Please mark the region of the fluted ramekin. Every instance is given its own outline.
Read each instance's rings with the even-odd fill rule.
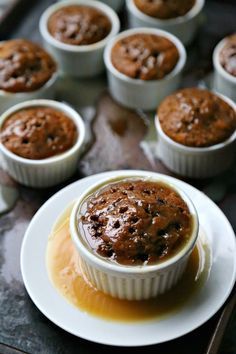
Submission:
[[[196,33],[200,23],[200,17],[204,6],[205,0],[197,0],[192,8],[189,12],[184,15],[180,17],[169,19],[158,19],[150,16],[144,13],[138,9],[133,0],[126,0],[126,4],[128,11],[129,20],[129,24],[131,28],[142,27],[149,27],[161,29],[169,32],[173,34],[181,40],[185,45],[190,43],[194,37]]]
[[[158,156],[167,167],[172,171],[183,176],[193,178],[205,178],[212,177],[225,171],[230,167],[235,159],[236,137],[236,131],[226,140],[224,142],[207,147],[190,147],[176,142],[166,135],[162,128],[157,115],[155,116],[155,124],[157,132],[157,148]],[[236,106],[234,102],[225,96],[219,95],[226,102],[236,111]]]
[[[45,46],[57,61],[59,65],[59,69],[64,73],[68,75],[82,78],[89,77],[100,74],[104,69],[103,54],[105,46],[111,38],[119,32],[120,24],[118,16],[112,8],[98,1],[90,0],[65,0],[52,5],[44,11],[40,19],[39,28],[44,41]],[[111,31],[103,40],[89,45],[73,45],[61,42],[53,37],[48,30],[48,21],[51,15],[61,8],[66,7],[72,5],[81,5],[93,7],[104,13],[109,19],[111,23]]]
[[[52,157],[38,160],[33,160],[21,157],[11,152],[0,142],[0,151],[3,158],[4,168],[15,180],[24,185],[32,187],[42,188],[52,186],[64,181],[74,173],[77,167],[77,163],[80,155],[85,138],[85,126],[83,120],[77,112],[66,104],[51,100],[31,100],[15,105],[0,116],[0,129],[5,120],[14,113],[20,110],[33,107],[49,107],[63,112],[71,119],[72,119],[76,126],[78,131],[78,135],[77,140],[71,148],[63,153],[56,155]]]
[[[222,94],[227,96],[233,100],[236,101],[236,77],[228,73],[223,67],[220,62],[220,53],[227,42],[227,37],[226,37],[218,43],[218,44],[215,48],[213,54],[214,75],[213,82],[213,88],[218,92]]]
[[[38,99],[46,98],[49,99],[53,99],[55,95],[56,83],[58,76],[58,69],[52,76],[43,86],[36,90],[27,92],[22,92],[12,93],[7,91],[1,90],[0,91],[0,114],[4,112],[9,108],[21,102],[23,102],[27,100]]]
[[[78,199],[73,208],[70,218],[70,228],[71,236],[80,256],[80,266],[85,277],[94,287],[110,295],[121,299],[136,300],[147,299],[156,296],[165,292],[175,285],[182,275],[186,268],[189,257],[196,242],[198,234],[198,217],[194,206],[188,196],[180,189],[166,181],[165,176],[154,178],[156,177],[147,176],[147,172],[137,171],[137,174],[127,174],[123,176],[115,172],[113,177],[107,178],[100,182],[89,187]],[[80,234],[78,228],[78,219],[81,205],[87,197],[105,185],[115,182],[128,179],[144,179],[164,183],[178,193],[186,203],[192,216],[193,222],[192,232],[189,240],[178,253],[167,260],[154,265],[132,266],[127,266],[112,262],[94,253]]]
[[[162,99],[178,88],[180,83],[182,70],[183,70],[186,60],[186,52],[184,47],[180,41],[174,36],[167,32],[152,28],[138,28],[127,30],[122,32],[112,39],[110,41],[106,47],[104,54],[104,59],[107,70],[109,87],[111,94],[116,101],[129,108],[148,110],[154,110]],[[161,36],[170,40],[176,47],[179,53],[179,58],[178,62],[173,70],[161,80],[144,80],[131,78],[117,70],[113,65],[111,59],[111,55],[112,49],[117,42],[122,39],[135,34],[151,34]]]

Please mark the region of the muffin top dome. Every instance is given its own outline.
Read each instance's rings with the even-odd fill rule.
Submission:
[[[191,147],[208,147],[225,141],[233,134],[236,128],[236,113],[233,107],[217,95],[207,90],[196,88],[187,88],[178,91],[164,99],[160,105],[157,113],[162,129],[166,135],[176,142]]]
[[[48,29],[52,36],[59,41],[67,44],[74,45],[89,45],[100,41],[106,37],[110,33],[111,29],[111,23],[109,19],[103,12],[99,10],[94,7],[81,5],[69,5],[61,8],[53,13],[50,17],[48,21]]]
[[[36,44],[24,39],[15,39],[13,40],[5,41],[0,43],[0,89],[6,91],[14,93],[21,92],[27,92],[36,90],[43,86],[52,76],[57,69],[56,64],[50,55],[46,51]]]
[[[20,110],[14,113],[3,122],[0,133],[1,142],[8,150],[17,155],[24,158],[38,160],[54,156],[64,152],[71,148],[75,143],[79,133],[73,121],[65,114],[61,111],[48,107],[33,107]]]
[[[164,78],[167,75],[174,69],[179,59],[179,53],[174,43],[165,37],[159,35],[148,33],[137,33],[123,38],[116,42],[112,49],[111,58],[112,63],[118,71],[132,78],[146,80],[155,80]]]

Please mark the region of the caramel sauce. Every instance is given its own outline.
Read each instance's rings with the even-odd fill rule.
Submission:
[[[87,283],[82,276],[79,266],[79,256],[71,239],[69,229],[69,217],[72,206],[70,206],[57,221],[49,238],[46,257],[48,273],[51,281],[55,287],[68,301],[81,310],[104,319],[127,322],[136,321],[141,321],[153,319],[160,319],[181,309],[204,284],[208,274],[210,266],[208,250],[205,245],[200,244],[194,248],[189,260],[187,268],[182,278],[175,287],[166,293],[150,300],[134,301],[116,299],[97,290]]]

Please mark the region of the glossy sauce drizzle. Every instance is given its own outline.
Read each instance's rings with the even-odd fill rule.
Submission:
[[[51,281],[57,290],[71,303],[81,310],[104,319],[127,322],[149,320],[153,318],[160,319],[177,311],[189,301],[196,292],[201,288],[205,281],[209,272],[209,254],[206,246],[200,245],[194,249],[191,256],[186,270],[182,278],[175,287],[166,293],[150,300],[137,301],[119,300],[93,288],[84,279],[79,268],[79,257],[70,237],[69,228],[69,215],[72,207],[69,207],[63,214],[54,226],[52,233],[49,238],[47,250],[47,267],[49,276]]]

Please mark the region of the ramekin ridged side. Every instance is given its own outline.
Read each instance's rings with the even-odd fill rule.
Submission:
[[[92,285],[97,289],[113,297],[130,300],[139,300],[152,298],[164,293],[170,289],[176,284],[183,274],[186,268],[188,258],[187,256],[173,269],[167,270],[157,274],[140,276],[135,278],[128,278],[125,276],[112,275],[102,271],[94,266],[89,264],[86,260],[81,257],[80,264],[82,272]]]
[[[70,76],[83,78],[88,77],[92,77],[99,74],[104,71],[103,53],[105,46],[109,40],[119,32],[120,26],[119,18],[118,17],[114,10],[107,5],[101,2],[92,0],[64,0],[52,5],[45,10],[40,19],[39,26],[40,32],[44,41],[44,45],[57,61],[58,62],[60,71]],[[102,40],[93,44],[87,45],[73,45],[61,42],[53,37],[48,30],[48,21],[51,15],[58,10],[69,5],[83,5],[93,7],[103,12],[110,20],[112,26],[109,34]]]
[[[214,74],[213,81],[213,88],[218,92],[230,98],[235,101],[236,101],[236,77],[228,73],[222,66],[219,59],[221,51],[227,42],[227,37],[226,37],[218,43],[214,50],[213,55]]]
[[[163,20],[152,17],[144,13],[138,9],[133,0],[126,0],[126,5],[128,12],[128,19],[130,28],[145,27],[149,27],[156,28],[167,31],[171,33],[180,39],[185,45],[190,43],[193,39],[199,27],[203,8],[204,6],[205,0],[197,0],[191,10],[183,16],[175,18]]]
[[[114,177],[106,179],[90,187],[80,196],[75,204],[70,217],[70,228],[71,236],[80,256],[80,265],[83,274],[89,283],[96,288],[114,297],[122,299],[135,300],[149,299],[165,292],[172,288],[181,277],[186,268],[189,257],[196,243],[198,234],[198,217],[194,206],[188,197],[182,191],[166,181],[164,174],[162,178],[147,177],[147,172],[140,171],[136,176],[132,174],[123,176],[118,176],[114,171]],[[84,241],[78,230],[77,223],[80,206],[85,198],[105,184],[128,178],[140,178],[165,183],[177,191],[187,204],[193,219],[193,227],[191,236],[189,242],[175,255],[167,260],[155,265],[135,266],[126,266],[112,262],[95,254]]]
[[[108,76],[109,89],[113,98],[121,104],[129,108],[135,109],[154,110],[161,101],[165,97],[178,88],[180,84],[182,71],[186,61],[186,52],[184,47],[180,41],[174,36],[168,32],[152,28],[138,28],[127,30],[122,32],[112,39],[110,41],[106,47],[104,54],[104,59]],[[123,38],[127,37],[134,34],[138,34],[139,33],[152,34],[165,37],[171,41],[177,48],[179,52],[179,60],[174,69],[161,80],[144,80],[131,78],[118,71],[113,65],[111,59],[111,55],[112,49],[116,42]]]
[[[174,141],[164,133],[158,118],[156,115],[155,120],[155,124],[157,132],[157,153],[162,162],[172,171],[183,176],[193,178],[205,178],[212,177],[221,173],[228,169],[233,163],[235,159],[236,137],[236,131],[225,141],[221,143],[208,147],[196,148],[198,147],[189,147],[178,143]],[[236,112],[236,107],[235,103],[226,97],[219,94],[219,96],[232,106]]]
[[[66,104],[51,100],[31,100],[15,105],[4,113],[0,118],[0,127],[7,118],[14,113],[22,109],[33,107],[50,107],[61,111],[74,121],[78,131],[78,137],[76,143],[67,151],[59,155],[40,160],[32,160],[21,157],[11,152],[0,142],[0,149],[3,159],[4,168],[15,180],[24,185],[37,188],[43,188],[55,185],[62,182],[71,176],[76,170],[79,157],[82,151],[82,147],[85,139],[85,126],[81,117],[77,112]]]

